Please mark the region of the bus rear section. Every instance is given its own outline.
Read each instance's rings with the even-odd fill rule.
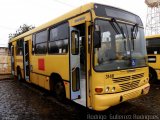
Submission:
[[[147,49],[148,61],[149,69],[149,73],[150,81],[153,82],[157,82],[157,80],[160,80],[160,62],[159,64],[160,58],[160,35],[152,35],[150,36],[146,36]]]

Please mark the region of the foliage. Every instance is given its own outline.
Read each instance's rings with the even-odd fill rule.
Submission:
[[[17,31],[14,33],[10,33],[9,35],[9,39],[11,39],[24,33],[36,27],[32,26],[31,24],[30,26],[26,24],[23,24],[23,25],[19,27]]]

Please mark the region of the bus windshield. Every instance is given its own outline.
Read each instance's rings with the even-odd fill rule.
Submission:
[[[116,22],[116,24],[111,21],[104,20],[100,19],[96,19],[95,23],[99,28],[101,35],[101,44],[100,48],[94,48],[94,67],[96,71],[107,71],[123,69],[128,69],[138,67],[146,66],[146,43],[144,37],[144,33],[143,28],[139,27],[137,27],[137,31],[136,32],[132,29],[134,29],[134,25],[132,25]],[[135,37],[132,36],[134,35]]]
[[[160,54],[160,38],[150,38],[152,39],[147,39],[147,53],[150,54]]]

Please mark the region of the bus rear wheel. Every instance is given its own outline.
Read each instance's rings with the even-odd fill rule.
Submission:
[[[17,69],[17,79],[18,81],[22,81],[22,77],[21,70],[19,69]]]
[[[57,100],[62,102],[66,99],[65,90],[63,83],[64,82],[56,82],[54,86],[54,88],[55,96]]]
[[[156,83],[157,81],[157,74],[155,70],[151,68],[149,68],[149,82],[152,83]]]

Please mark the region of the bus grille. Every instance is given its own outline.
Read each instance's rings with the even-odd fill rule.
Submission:
[[[129,82],[121,84],[120,85],[122,91],[125,91],[133,89],[138,87],[138,85],[140,81],[141,80],[137,80],[135,81]]]
[[[144,73],[140,73],[142,74],[137,74],[132,76],[132,80],[135,79],[143,78],[144,77]]]
[[[134,80],[139,79],[144,77],[144,73],[140,73],[142,74],[138,74],[130,76],[121,77],[117,78],[113,78],[113,82],[115,83],[124,82],[131,80]]]
[[[128,81],[132,78],[129,76],[124,77],[114,78],[113,77],[113,82],[116,83],[121,82]]]

